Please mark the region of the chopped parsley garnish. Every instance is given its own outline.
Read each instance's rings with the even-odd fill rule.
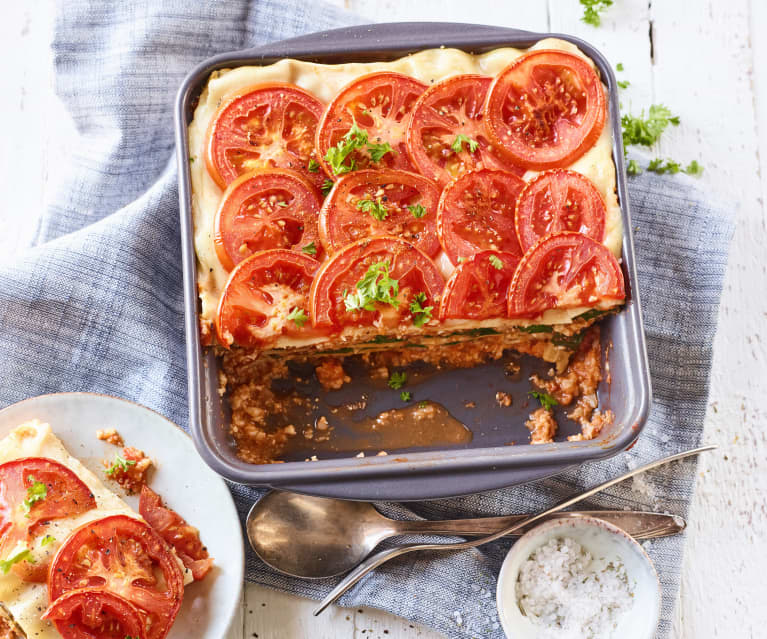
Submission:
[[[350,312],[364,309],[371,311],[375,310],[375,303],[379,302],[391,305],[397,308],[399,304],[397,297],[399,293],[398,281],[389,277],[389,261],[378,262],[371,265],[361,280],[355,284],[356,291],[343,294],[346,310]]]
[[[432,318],[432,314],[433,306],[421,306],[427,300],[426,295],[423,291],[414,296],[413,301],[409,304],[409,309],[413,315],[413,322],[415,326],[420,327],[422,326]]]
[[[28,475],[28,480],[31,484],[27,489],[27,498],[22,503],[22,509],[28,517],[33,505],[38,502],[44,500],[47,496],[47,486],[42,482],[36,481],[32,475]]]
[[[4,574],[8,574],[13,565],[22,561],[27,561],[30,563],[36,563],[31,555],[31,551],[27,548],[20,551],[4,560],[0,560],[0,570]]]
[[[405,384],[407,380],[407,373],[403,372],[395,372],[390,375],[388,382],[389,387],[396,390],[402,388]]]
[[[630,82],[628,81],[618,81],[617,83],[619,87],[619,88],[624,89],[628,88],[630,86]]]
[[[402,391],[400,394],[400,398],[403,402],[407,402],[411,401],[412,397],[412,393],[408,391]]]
[[[499,257],[495,255],[491,255],[490,257],[489,255],[489,261],[490,263],[495,269],[500,270],[503,268],[503,263]]]
[[[639,145],[648,147],[654,144],[669,125],[679,126],[680,120],[678,116],[673,116],[669,108],[661,104],[650,106],[648,115],[645,119],[644,110],[639,117],[628,114],[622,115],[621,122],[624,145]]]
[[[277,206],[284,207],[282,208],[288,207],[288,202],[284,201],[279,201],[281,202],[277,202]]]
[[[380,162],[384,155],[388,153],[392,153],[393,150],[388,142],[378,144],[374,144],[368,143],[367,149],[373,162],[376,163]]]
[[[679,172],[681,168],[678,162],[669,159],[665,160],[657,158],[650,161],[646,170],[660,174],[668,173],[671,174],[675,174]]]
[[[581,21],[598,28],[601,24],[601,14],[608,8],[613,5],[613,0],[580,0],[580,4],[583,6],[584,10],[583,16],[581,17]]]
[[[619,62],[616,66],[616,70],[620,72],[624,71],[624,66],[623,64]]]
[[[44,547],[56,541],[55,537],[47,534],[42,538],[40,546]]]
[[[627,165],[626,170],[629,175],[638,175],[642,173],[642,170],[638,163],[635,159],[630,159]]]
[[[376,200],[364,199],[357,202],[356,207],[357,209],[370,214],[374,218],[379,221],[383,221],[388,215],[388,209],[382,204],[380,200]]]
[[[351,157],[348,164],[345,163],[349,155],[356,149],[364,147],[367,143],[368,139],[368,135],[366,131],[360,128],[354,120],[352,126],[338,143],[333,147],[329,148],[324,159],[330,164],[333,175],[340,175],[355,170],[356,166],[355,160]]]
[[[457,153],[461,152],[464,143],[468,144],[468,149],[472,154],[478,149],[479,143],[475,140],[474,140],[463,134],[458,134],[455,139],[451,145],[451,149]]]
[[[692,176],[699,177],[703,172],[703,167],[699,164],[697,160],[692,160],[682,171],[687,174]]]
[[[547,393],[538,391],[529,391],[528,394],[534,398],[538,400],[542,407],[546,410],[551,410],[553,406],[560,404],[556,399]]]
[[[428,402],[426,401],[420,401],[418,404],[418,408],[422,409],[427,407],[428,406]]]
[[[310,160],[307,167],[308,171],[311,172],[315,173],[319,172],[319,163],[314,159],[310,159]]]
[[[119,470],[127,472],[130,466],[136,465],[136,461],[132,460],[127,460],[117,453],[115,456],[115,460],[111,466],[105,470],[105,473],[110,476]]]
[[[328,194],[332,189],[334,185],[334,181],[328,178],[326,178],[323,183],[321,187],[321,190],[324,196],[327,196]]]
[[[461,256],[460,258],[459,256],[457,260],[459,264],[460,264],[470,259],[464,256]]]
[[[288,315],[288,319],[293,321],[298,328],[302,328],[308,319],[308,317],[302,308],[295,307]]]
[[[413,217],[419,219],[425,216],[427,213],[426,209],[420,203],[415,205],[408,205],[406,208],[412,213]]]
[[[676,174],[680,172],[693,176],[698,177],[703,173],[703,167],[695,160],[691,161],[684,169],[679,163],[671,159],[665,159],[657,158],[650,161],[646,170],[659,174]],[[642,173],[642,169],[635,160],[630,160],[626,171],[631,175],[637,175]]]
[[[305,254],[310,255],[316,255],[317,253],[317,249],[315,244],[314,241],[313,241],[308,244],[302,247],[301,251]]]

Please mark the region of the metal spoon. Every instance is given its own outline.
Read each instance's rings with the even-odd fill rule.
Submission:
[[[436,543],[426,544],[406,544],[387,549],[370,556],[342,579],[338,584],[323,600],[313,612],[315,616],[319,615],[333,602],[370,572],[389,560],[411,552],[423,550],[461,550],[473,548],[496,540],[528,524],[538,522],[554,513],[573,505],[615,484],[664,464],[706,451],[717,449],[715,445],[689,450],[654,461],[629,471],[568,499],[523,521],[485,537],[470,541],[440,544]]]
[[[411,534],[436,534],[470,536],[491,534],[527,519],[529,515],[517,515],[441,521],[409,520],[393,520],[382,515],[369,503],[307,496],[289,492],[273,491],[268,493],[252,507],[246,522],[248,538],[256,554],[266,563],[280,572],[304,578],[326,578],[347,572],[363,561],[382,540],[393,536]],[[685,523],[681,517],[649,512],[615,511],[581,511],[559,513],[553,516],[559,518],[590,515],[613,523],[638,539],[647,539],[674,534],[684,529]],[[527,531],[526,525],[510,534],[517,537]]]

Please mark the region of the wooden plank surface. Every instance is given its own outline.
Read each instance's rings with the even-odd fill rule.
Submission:
[[[479,22],[536,30],[553,30],[575,34],[596,44],[613,64],[622,62],[631,87],[622,94],[624,109],[636,112],[654,102],[664,102],[682,117],[682,124],[665,135],[657,154],[685,161],[700,159],[707,169],[702,180],[732,206],[739,223],[732,246],[715,349],[710,408],[705,427],[705,439],[722,447],[716,454],[704,457],[690,519],[681,593],[673,634],[676,639],[763,637],[767,626],[764,577],[767,572],[767,554],[763,550],[767,529],[767,439],[762,398],[767,391],[767,351],[764,332],[767,321],[767,282],[763,247],[767,230],[767,43],[767,3],[744,0],[619,0],[606,14],[599,30],[580,22],[581,8],[576,0],[527,1],[459,0],[333,0],[376,21],[435,20]],[[9,122],[0,159],[0,257],[6,260],[33,238],[36,212],[41,210],[71,128],[64,109],[52,93],[49,50],[52,3],[44,0],[5,4],[0,30],[3,59],[14,60],[14,72],[0,75],[0,111]],[[440,635],[379,611],[335,609],[319,618],[311,617],[312,602],[248,584],[241,616],[234,623],[229,639],[326,639],[409,638],[436,639]]]

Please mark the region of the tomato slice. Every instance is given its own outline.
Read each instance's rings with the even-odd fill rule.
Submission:
[[[182,571],[164,540],[145,522],[123,515],[115,515],[88,523],[72,532],[59,549],[51,565],[48,579],[49,601],[55,601],[68,592],[85,588],[100,588],[116,594],[128,601],[140,611],[148,639],[162,639],[167,635],[182,603],[184,588]]]
[[[313,333],[308,317],[308,297],[313,277],[319,266],[318,262],[307,255],[283,249],[275,249],[257,253],[242,261],[231,273],[219,303],[216,319],[217,336],[221,345],[228,348],[233,344],[254,348],[280,335],[309,336]]]
[[[452,263],[457,265],[461,258],[467,258],[482,250],[492,250],[510,253],[521,259],[522,254],[517,237],[514,221],[517,200],[525,185],[524,181],[510,172],[484,169],[466,173],[447,186],[442,193],[437,216],[437,230],[440,242]]]
[[[314,153],[314,140],[318,123],[323,111],[323,104],[308,92],[290,83],[269,83],[248,87],[226,100],[220,107],[211,121],[206,136],[206,164],[209,174],[222,189],[244,173],[261,168],[284,168],[296,170],[319,188],[324,178],[320,173],[309,171],[309,165]]]
[[[0,465],[0,558],[5,559],[19,542],[29,543],[37,537],[45,535],[49,521],[79,515],[96,507],[95,497],[85,483],[70,469],[54,460],[38,457],[32,457],[14,460]],[[25,581],[45,582],[49,560],[39,557],[35,563],[21,562],[13,566],[14,573]]]
[[[415,323],[419,325],[426,320],[428,314],[414,313],[412,306],[418,296],[420,306],[437,308],[444,285],[444,280],[439,270],[429,257],[409,242],[397,238],[381,236],[360,241],[345,247],[324,263],[312,284],[310,299],[312,320],[315,326],[340,328],[350,325],[373,325],[394,327],[404,323]],[[377,268],[380,275],[367,283],[372,286],[378,286],[393,299],[393,303],[370,300],[368,308],[350,308],[348,302],[350,297],[362,292],[357,285],[367,276],[375,275]],[[385,272],[391,280],[396,280],[396,289],[383,286]]]
[[[338,181],[325,201],[320,214],[319,228],[322,241],[329,254],[352,242],[377,235],[396,236],[409,241],[432,258],[441,250],[436,233],[436,221],[440,190],[433,182],[417,174],[403,171],[385,169],[356,171],[344,176]]]
[[[144,622],[137,608],[128,601],[116,594],[100,588],[84,588],[68,592],[56,599],[42,615],[42,619],[53,622],[63,639],[145,639],[146,635]]]
[[[314,257],[321,258],[317,225],[318,214],[322,201],[318,192],[308,180],[295,171],[283,169],[262,169],[242,175],[230,184],[224,194],[216,216],[214,242],[219,260],[227,271],[253,253],[273,248],[300,249],[313,245],[317,250]]]
[[[582,234],[574,232],[560,232],[545,237],[525,254],[517,269],[510,289],[508,313],[510,317],[535,317],[550,309],[559,308],[564,309],[582,306],[593,306],[602,301],[625,299],[624,279],[618,262],[607,247]]]
[[[396,72],[384,71],[362,76],[341,89],[325,110],[317,131],[316,141],[317,157],[327,175],[335,177],[330,165],[325,159],[328,150],[342,140],[354,123],[367,132],[369,143],[374,145],[388,143],[393,151],[384,154],[378,162],[374,161],[367,146],[356,149],[348,156],[344,164],[355,169],[376,168],[386,168],[415,171],[406,149],[406,130],[415,100],[426,90],[426,85],[411,77]]]
[[[522,176],[524,169],[517,166],[504,155],[493,148],[486,133],[482,106],[491,83],[491,78],[479,75],[461,75],[449,78],[431,86],[417,101],[407,133],[408,150],[420,173],[444,186],[452,179],[468,171],[481,168],[506,170]]]
[[[178,513],[164,505],[161,498],[152,490],[148,486],[144,485],[141,492],[139,506],[139,513],[161,537],[176,550],[177,555],[187,569],[191,570],[195,580],[202,580],[212,568],[213,560],[201,541],[198,529],[188,524]]]
[[[493,143],[515,163],[525,167],[543,169],[570,164],[592,147],[600,135],[606,118],[606,101],[604,91],[598,75],[587,61],[576,55],[557,50],[538,50],[521,56],[498,74],[492,84],[484,107],[487,131]]]
[[[441,321],[448,319],[465,319],[482,320],[507,316],[508,294],[515,270],[520,261],[520,257],[509,253],[494,251],[482,251],[460,263],[446,283],[439,311],[439,317]]]
[[[521,248],[526,251],[545,235],[560,231],[574,231],[586,235],[600,243],[605,239],[606,207],[601,195],[591,181],[580,173],[563,169],[554,169],[543,172],[530,181],[520,195],[516,206],[516,229]]]

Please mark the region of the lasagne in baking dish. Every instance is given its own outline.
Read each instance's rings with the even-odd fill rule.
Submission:
[[[198,533],[175,512],[163,506],[159,497],[144,484],[137,513],[66,450],[48,424],[32,421],[18,426],[0,441],[0,637],[12,639],[104,639],[111,637],[139,639],[164,639],[172,627],[183,600],[185,586],[206,576],[213,562],[200,542]],[[123,467],[132,462],[121,459]]]
[[[540,390],[558,401],[593,395],[599,375],[590,370],[584,393],[560,392],[574,354],[583,362],[601,359],[584,350],[600,342],[588,327],[623,304],[626,293],[620,263],[622,230],[605,88],[592,61],[570,43],[548,38],[524,51],[505,47],[478,56],[453,49],[427,50],[390,62],[325,65],[286,59],[268,66],[247,66],[214,72],[200,96],[189,131],[192,201],[202,341],[223,354],[224,386],[232,398],[234,439],[254,438],[271,443],[268,455],[241,455],[250,461],[270,461],[296,425],[288,424],[280,437],[264,430],[258,416],[275,408],[257,404],[267,372],[254,363],[299,358],[322,358],[316,376],[332,388],[345,382],[343,367],[327,357],[417,351],[404,359],[446,360],[466,366],[509,349],[554,363],[552,378],[538,381]],[[599,432],[590,419],[596,400],[589,396],[588,407],[576,415],[590,425],[580,436],[588,438]],[[529,423],[535,443],[538,426],[549,418],[543,413]]]

